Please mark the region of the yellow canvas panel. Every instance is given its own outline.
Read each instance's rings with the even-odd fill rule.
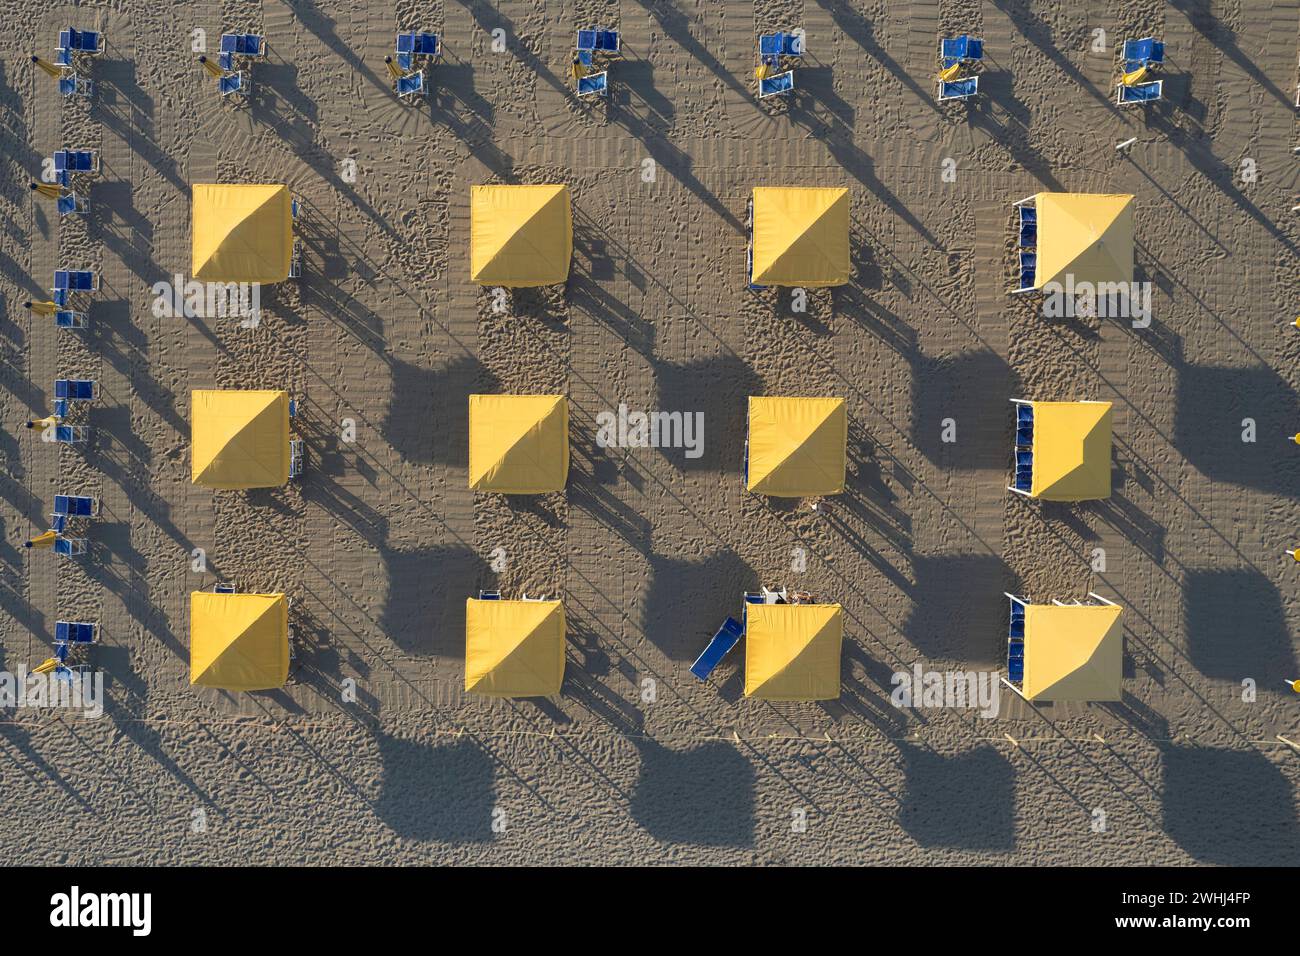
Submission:
[[[849,196],[846,188],[756,187],[753,191],[753,256],[751,281],[758,285],[821,287],[841,285],[848,282],[850,257],[849,246]]]
[[[1112,404],[1108,402],[1033,402],[1033,468],[1030,492],[1032,496],[1055,501],[1075,501],[1108,498],[1111,490],[1112,430]]]
[[[471,280],[478,284],[511,287],[530,287],[562,283],[567,280],[572,254],[572,223],[569,191],[567,185],[484,185],[471,187]]]
[[[287,392],[270,390],[195,390],[191,392],[192,438],[192,482],[213,488],[238,489],[281,486],[287,482],[289,474],[289,402]]]
[[[466,609],[466,691],[490,696],[509,697],[551,696],[560,693],[564,675],[566,623],[561,601],[517,601],[468,599]]]
[[[254,691],[282,687],[287,678],[289,661],[287,603],[284,594],[218,594],[210,592],[191,592],[190,658],[191,683],[234,691]]]
[[[749,402],[747,490],[779,497],[803,497],[836,494],[843,491],[846,471],[847,416],[844,400],[839,398],[751,397]]]
[[[1081,282],[1102,283],[1131,282],[1133,278],[1133,234],[1132,195],[1057,193],[1039,193],[1034,197],[1037,214],[1037,258],[1034,288],[1040,289],[1047,283],[1055,281],[1065,285],[1068,274],[1076,285]]]
[[[274,283],[284,281],[289,275],[293,244],[291,201],[288,187],[283,185],[254,185],[194,184],[192,188],[192,276],[206,282]]]
[[[1025,619],[1024,671],[1021,691],[1031,700],[1072,701],[1119,701],[1121,696],[1123,642],[1120,622],[1121,608],[1113,605],[1084,606],[1027,605]]]
[[[841,650],[843,628],[841,605],[745,604],[745,695],[768,700],[800,701],[834,699],[840,696]]]
[[[514,494],[536,494],[563,490],[566,485],[569,459],[567,398],[555,395],[471,395],[469,399],[469,485],[472,490]]]

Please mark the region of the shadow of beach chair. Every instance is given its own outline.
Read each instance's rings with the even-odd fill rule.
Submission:
[[[690,667],[690,672],[700,680],[705,681],[725,656],[739,641],[743,635],[743,629],[740,623],[729,615],[704,650]]]

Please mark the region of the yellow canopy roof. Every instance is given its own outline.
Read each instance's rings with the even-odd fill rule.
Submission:
[[[281,687],[287,679],[289,662],[287,604],[284,594],[218,594],[210,592],[191,592],[190,654],[191,683],[235,691],[265,690]]]
[[[512,287],[540,286],[566,282],[569,273],[572,250],[572,223],[569,192],[567,185],[482,185],[471,187],[471,278],[474,283]]]
[[[837,494],[843,491],[846,469],[847,417],[844,400],[839,398],[751,397],[749,401],[747,490],[774,496],[797,497]]]
[[[292,252],[292,221],[290,192],[285,185],[244,185],[194,184],[192,190],[192,275],[201,281],[218,282],[273,283],[285,280],[289,275]]]
[[[839,698],[840,693],[841,649],[843,629],[841,605],[746,604],[745,641],[745,695],[770,700],[818,700]]]
[[[566,623],[561,601],[524,601],[467,599],[466,616],[466,691],[492,696],[507,697],[551,696],[560,692],[564,674]]]
[[[1065,277],[1072,274],[1075,285],[1081,282],[1131,282],[1133,278],[1133,236],[1132,195],[1056,193],[1039,193],[1034,197],[1037,217],[1037,258],[1034,288],[1039,289],[1052,280],[1065,285]]]
[[[513,494],[536,494],[563,490],[567,481],[569,458],[567,398],[555,395],[471,395],[469,399],[469,486],[474,490]]]
[[[1031,700],[1074,701],[1117,701],[1121,699],[1122,663],[1122,632],[1119,622],[1122,608],[1113,605],[1083,606],[1027,605],[1025,619],[1024,671],[1021,691]]]
[[[1075,501],[1108,498],[1111,490],[1112,426],[1112,404],[1108,402],[1033,402],[1033,467],[1030,494],[1048,501]]]
[[[847,283],[849,275],[849,191],[844,188],[756,187],[753,191],[753,257],[751,282],[760,285],[815,287],[835,286]]]
[[[237,489],[280,486],[289,479],[289,435],[288,396],[285,391],[239,390],[195,390],[191,392],[192,410],[192,482],[214,488]]]

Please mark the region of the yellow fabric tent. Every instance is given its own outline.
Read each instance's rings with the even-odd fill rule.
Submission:
[[[1025,612],[1024,664],[1022,692],[1030,700],[1075,701],[1119,701],[1121,696],[1123,642],[1120,622],[1122,608],[1112,605],[1088,606],[1026,605]]]
[[[192,482],[213,488],[238,489],[281,486],[289,479],[289,395],[283,391],[239,390],[194,390],[191,394],[192,410]]]
[[[568,406],[565,396],[547,395],[471,395],[469,399],[469,485],[472,490],[514,494],[536,494],[564,490],[569,465]]]
[[[569,191],[567,185],[483,185],[471,187],[471,280],[477,284],[512,287],[530,287],[562,283],[567,280],[572,254],[572,221]]]
[[[839,398],[751,397],[749,401],[747,490],[779,497],[800,497],[835,494],[843,491],[846,471],[847,419],[844,400]]]
[[[283,185],[242,185],[196,184],[192,186],[192,276],[200,281],[217,282],[273,283],[284,281],[289,276],[293,245],[291,199],[288,187]]]
[[[1032,445],[1033,465],[1030,494],[1043,500],[1074,501],[1108,498],[1111,490],[1112,428],[1112,404],[1108,402],[1032,402],[1034,416]]]
[[[841,605],[745,604],[745,695],[768,700],[800,701],[834,699],[840,696],[841,650],[843,628]]]
[[[1132,195],[1057,193],[1039,193],[1034,196],[1037,220],[1037,257],[1034,289],[1042,289],[1049,281],[1067,284],[1066,276],[1073,276],[1073,283],[1131,282],[1133,278],[1133,232]]]
[[[265,690],[281,687],[287,679],[289,660],[287,602],[284,594],[218,594],[210,592],[191,592],[190,650],[191,683],[235,691]]]
[[[560,601],[526,601],[480,600],[470,598],[466,607],[466,691],[490,696],[507,697],[551,696],[560,692],[564,674],[566,625],[564,609]]]
[[[846,188],[755,187],[753,191],[753,254],[751,282],[758,285],[821,287],[841,285],[848,282],[850,265],[849,236],[849,196]]]

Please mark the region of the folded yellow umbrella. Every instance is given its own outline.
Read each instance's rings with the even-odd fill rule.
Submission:
[[[403,73],[394,61],[392,56],[385,56],[385,62],[389,75],[394,79],[402,77]]]
[[[33,55],[31,61],[52,77],[61,78],[62,72],[59,68],[45,60],[37,56]]]
[[[61,186],[57,184],[37,183],[30,183],[31,190],[40,194],[48,198],[59,199],[65,194],[65,189]]]
[[[36,314],[46,316],[53,315],[58,311],[58,307],[57,303],[47,300],[42,301],[31,301],[23,303],[25,307]]]
[[[52,548],[57,538],[56,531],[49,530],[24,543],[27,548],[47,549]]]
[[[218,65],[214,63],[205,56],[200,56],[199,61],[203,66],[207,72],[215,78],[219,78],[223,76],[224,72]]]

